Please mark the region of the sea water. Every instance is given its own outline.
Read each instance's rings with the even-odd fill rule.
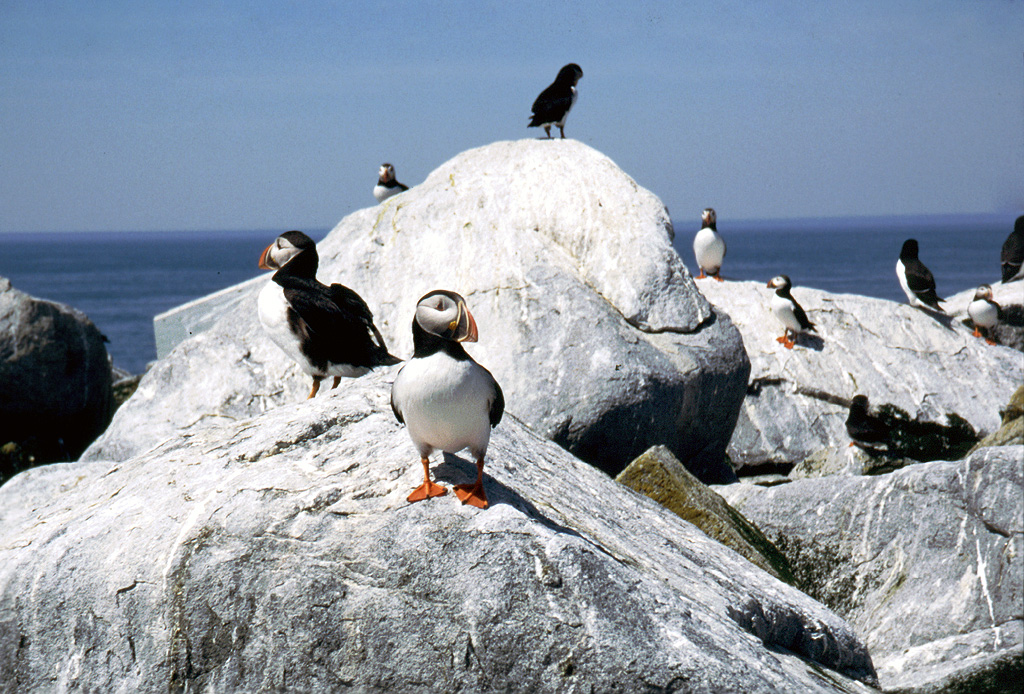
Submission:
[[[138,374],[156,357],[152,318],[168,309],[256,276],[259,254],[279,233],[273,231],[221,231],[213,232],[0,233],[0,275],[9,278],[15,288],[34,296],[67,304],[85,312],[109,340],[108,349],[116,366]],[[765,283],[776,274],[789,274],[795,288],[806,286],[841,293],[852,293],[898,301],[906,301],[893,272],[902,242],[911,237],[919,239],[921,260],[933,271],[941,297],[1000,279],[999,254],[1003,242],[1012,229],[1015,215],[748,221],[719,220],[718,228],[729,246],[721,274],[728,280],[748,280]],[[699,226],[699,217],[692,220],[675,220],[675,246],[688,269],[696,271],[691,242]],[[307,231],[316,241],[326,235],[327,229]]]

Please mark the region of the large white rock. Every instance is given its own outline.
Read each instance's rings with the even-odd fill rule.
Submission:
[[[665,444],[703,481],[723,481],[733,476],[722,457],[743,397],[749,367],[740,337],[726,315],[712,310],[671,246],[672,229],[664,206],[602,154],[576,141],[522,141],[497,143],[461,154],[434,171],[422,184],[381,204],[349,215],[319,244],[321,281],[346,283],[365,298],[394,355],[411,355],[411,322],[417,300],[435,287],[456,290],[466,298],[480,328],[480,342],[469,347],[474,357],[494,373],[506,394],[507,409],[542,434],[609,472],[617,472],[651,445]],[[154,445],[201,416],[249,416],[269,407],[298,399],[308,383],[269,342],[255,318],[255,296],[268,277],[214,298],[212,308],[197,305],[175,320],[174,327],[211,325],[155,366],[86,459],[122,458]]]
[[[1018,445],[982,448],[961,461],[920,463],[883,476],[835,476],[799,480],[769,488],[740,483],[715,489],[760,528],[786,556],[804,589],[850,621],[868,644],[884,690],[904,692],[944,692],[1015,691],[1019,686],[1024,654],[1024,447]]]
[[[989,347],[954,319],[888,301],[797,287],[792,292],[817,327],[817,333],[806,336],[790,351],[776,341],[783,329],[770,310],[771,290],[756,282],[719,282],[701,280],[700,289],[715,306],[728,313],[741,332],[751,363],[750,385],[728,452],[734,464],[794,463],[822,449],[848,445],[845,423],[851,398],[858,393],[867,395],[873,408],[890,403],[913,419],[947,426],[950,414],[963,418],[981,436],[1000,428],[1000,410],[1024,378],[1024,363],[1019,352],[1005,347]]]
[[[411,505],[404,499],[422,478],[416,451],[388,407],[392,366],[317,399],[288,404],[246,420],[203,419],[158,447],[120,462],[73,463],[28,471],[0,488],[0,681],[19,691],[427,691],[636,692],[663,691],[864,692],[874,680],[870,657],[848,626],[820,604],[764,572],[656,503],[628,489],[506,416],[491,440],[484,482],[492,505],[486,512],[462,505],[451,495]],[[435,459],[434,475],[447,486],[475,477],[475,467],[465,455]]]

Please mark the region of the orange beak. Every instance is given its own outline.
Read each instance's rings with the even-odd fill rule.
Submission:
[[[466,313],[468,320],[468,330],[466,336],[461,339],[460,342],[476,342],[478,339],[478,329],[474,318],[467,308]]]
[[[272,243],[263,251],[259,258],[258,267],[262,269],[268,270],[273,268],[267,264],[267,258],[270,251],[274,244]]]

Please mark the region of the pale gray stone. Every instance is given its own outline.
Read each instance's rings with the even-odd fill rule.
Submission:
[[[410,327],[416,301],[431,289],[446,288],[463,294],[478,323],[481,339],[468,350],[495,375],[504,390],[508,411],[587,461],[614,474],[652,445],[665,444],[699,479],[719,482],[736,479],[723,455],[744,395],[749,367],[740,336],[724,312],[713,312],[671,246],[672,230],[665,207],[602,154],[578,142],[500,142],[460,154],[404,194],[347,216],[319,245],[321,282],[342,282],[365,298],[393,354],[406,359],[412,352]],[[121,409],[104,437],[85,457],[121,459],[155,445],[200,416],[248,416],[299,398],[310,384],[269,341],[256,321],[255,297],[267,277],[196,303],[173,318],[174,330],[197,333],[153,367],[130,402]]]
[[[659,505],[610,479],[506,415],[491,440],[484,482],[492,505],[486,512],[459,505],[453,494],[411,505],[404,499],[422,478],[416,451],[388,407],[390,384],[398,367],[388,367],[315,399],[281,406],[249,419],[203,418],[151,450],[118,462],[97,460],[28,471],[0,489],[0,681],[18,691],[510,691],[559,692],[744,691],[868,692],[874,680],[870,657],[848,626],[826,608],[765,573]],[[476,469],[464,455],[435,460],[434,473],[442,484],[470,481]]]
[[[988,682],[1006,682],[1007,672],[1018,679],[1024,666],[1024,633],[1021,608],[1024,603],[1024,445],[983,448],[962,461],[919,463],[886,475],[871,477],[837,476],[800,480],[770,488],[739,484],[714,488],[757,526],[787,556],[804,590],[848,619],[869,647],[885,691],[1002,691],[983,687]]]
[[[873,410],[888,404],[905,413],[909,419],[949,427],[952,415],[963,419],[980,437],[999,429],[999,411],[1024,379],[1024,361],[1019,353],[1006,347],[991,347],[975,337],[957,320],[892,302],[847,294],[835,294],[798,286],[792,292],[817,327],[817,334],[802,336],[793,350],[787,350],[775,340],[783,330],[770,311],[771,290],[756,282],[717,282],[703,279],[698,286],[713,305],[728,313],[740,331],[751,362],[750,385],[727,453],[737,466],[771,463],[795,463],[825,448],[837,448],[850,443],[844,427],[850,401],[858,393],[868,396]]]

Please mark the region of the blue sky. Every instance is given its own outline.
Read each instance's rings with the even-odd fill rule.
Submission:
[[[66,2],[2,0],[0,4],[0,230],[326,229],[354,210],[374,204],[371,192],[380,162],[394,162],[400,181],[414,185],[440,164],[465,149],[496,141],[538,136],[525,127],[532,101],[566,62],[579,62],[585,74],[566,133],[603,152],[665,202],[675,220],[697,219],[703,206],[716,206],[722,226],[728,220],[821,216],[986,213],[1020,214],[1024,209],[1024,3],[1017,0],[937,0],[933,2],[639,2],[600,7],[578,2],[274,2]]]

